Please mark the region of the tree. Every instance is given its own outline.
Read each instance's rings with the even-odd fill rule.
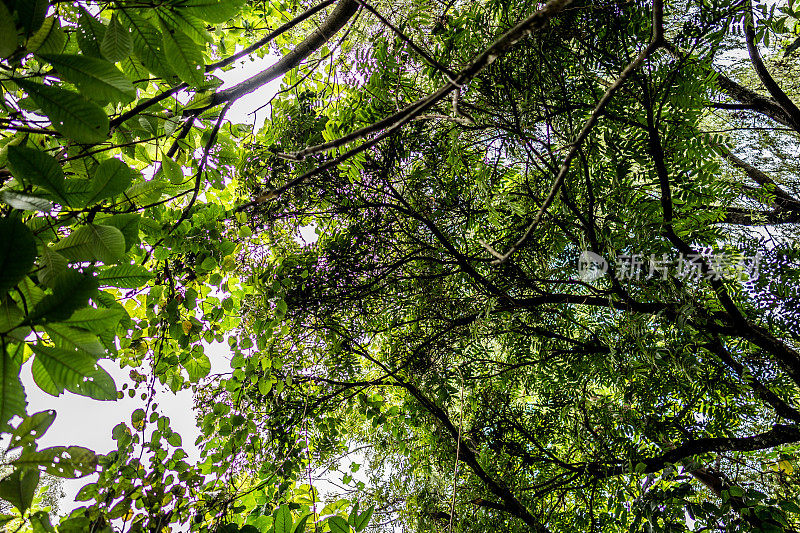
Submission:
[[[800,206],[793,160],[760,161],[751,131],[771,154],[791,154],[800,119],[789,85],[796,18],[793,6],[770,7],[743,2],[524,2],[371,4],[362,0],[325,1],[315,5],[214,0],[76,2],[3,0],[0,4],[0,83],[3,87],[2,198],[2,427],[23,450],[0,489],[36,529],[28,498],[41,470],[63,477],[100,473],[78,496],[88,504],[59,521],[58,531],[243,531],[364,530],[402,526],[413,530],[672,531],[703,528],[727,531],[793,531],[800,528],[794,465],[800,438],[796,228]],[[56,397],[65,390],[105,401],[140,394],[144,405],[113,430],[118,450],[104,457],[77,446],[38,449],[36,439],[52,422],[53,412],[28,414],[18,372],[29,359],[37,386]],[[189,465],[179,436],[151,398],[156,381],[197,392],[203,462]],[[224,118],[238,98],[280,77],[283,85],[260,132]],[[367,475],[345,474],[345,497],[322,500],[313,477],[355,450]],[[214,74],[271,47],[282,55],[275,65],[228,89]],[[231,374],[211,377],[205,346],[225,340],[233,353]],[[121,391],[97,362],[105,357],[133,370]],[[786,39],[786,58],[761,57],[774,39]],[[306,245],[296,235],[313,227],[318,239]],[[732,63],[720,50],[741,51]]]

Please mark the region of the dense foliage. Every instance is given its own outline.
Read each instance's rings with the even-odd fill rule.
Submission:
[[[2,521],[11,532],[174,531],[228,532],[377,531],[799,531],[800,485],[794,472],[800,449],[800,317],[798,313],[800,193],[796,156],[800,117],[795,91],[800,28],[794,6],[728,0],[620,1],[553,0],[543,5],[520,0],[380,2],[329,0],[314,4],[281,0],[0,0],[0,428],[5,438]],[[52,424],[60,408],[29,413],[19,372],[27,364],[42,391],[113,401],[126,395],[142,401],[112,432],[117,450],[105,456],[75,445],[42,448],[36,441]],[[157,384],[195,393],[201,459],[193,462],[154,397]],[[261,129],[225,118],[241,98],[281,79],[281,91],[263,97],[269,116]],[[53,477],[76,478],[97,474],[77,495],[82,506],[64,516],[51,512]],[[280,58],[271,67],[224,89],[221,74],[269,52]],[[207,352],[215,341],[229,346],[231,372],[213,376]],[[113,359],[131,378],[115,380],[102,366]]]

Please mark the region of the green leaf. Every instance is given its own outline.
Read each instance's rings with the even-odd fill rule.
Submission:
[[[131,35],[128,29],[122,26],[116,13],[112,16],[108,26],[105,31],[100,47],[101,54],[108,60],[113,63],[121,60],[129,55],[133,49],[133,43]]]
[[[350,533],[351,530],[349,525],[346,520],[341,517],[337,516],[331,516],[328,520],[328,524],[332,533]]]
[[[106,353],[96,335],[86,330],[74,328],[60,323],[53,323],[43,327],[46,333],[47,332],[54,344],[58,347],[68,349],[74,348],[87,354],[95,358],[100,358]]]
[[[13,462],[15,466],[34,469],[43,466],[48,474],[64,478],[79,478],[93,473],[97,467],[98,458],[92,450],[78,446],[56,446],[37,451],[24,452]]]
[[[51,156],[42,151],[21,146],[11,146],[8,150],[8,165],[13,175],[24,184],[41,187],[55,194],[62,205],[69,205],[65,193],[64,183],[65,179],[63,171],[57,161]]]
[[[293,521],[289,507],[285,504],[280,506],[277,512],[274,524],[275,533],[293,533]]]
[[[97,400],[102,401],[117,401],[117,391],[115,383],[112,377],[101,367],[97,366],[84,380],[80,382],[74,387],[67,387],[71,392]]]
[[[161,169],[167,179],[173,184],[181,184],[185,179],[185,178],[180,165],[165,155],[162,155],[162,159],[161,161],[162,165]]]
[[[101,107],[78,94],[57,87],[41,85],[27,80],[14,78],[14,82],[24,89],[50,120],[54,128],[65,136],[80,143],[99,143],[106,139],[109,129],[109,120],[107,115]]]
[[[32,233],[25,224],[15,218],[0,218],[0,296],[19,283],[32,267],[36,258],[36,243]]]
[[[90,14],[84,9],[81,8],[81,14],[78,21],[78,26],[76,31],[78,44],[84,55],[98,58],[103,57],[100,48],[105,32],[106,26]]]
[[[27,336],[28,328],[21,328],[19,332],[13,331],[24,321],[24,315],[21,309],[10,299],[7,298],[0,302],[0,333],[8,337],[11,337],[19,341],[24,341],[24,338]]]
[[[9,190],[4,190],[0,192],[0,200],[15,209],[26,211],[34,211],[49,212],[53,210],[53,205],[50,200],[27,194]]]
[[[59,348],[37,345],[31,346],[36,356],[31,367],[34,380],[43,391],[54,396],[58,396],[66,389],[73,390],[85,379],[90,379],[97,367],[95,359],[81,352],[67,350]]]
[[[30,51],[37,53],[58,53],[62,52],[65,46],[67,39],[66,35],[60,27],[58,20],[52,17],[46,19],[44,23],[41,27],[29,40],[27,46]]]
[[[370,507],[360,514],[356,514],[353,525],[356,531],[359,532],[363,531],[369,523],[372,517],[374,510],[374,506],[370,506]]]
[[[132,32],[133,44],[133,49],[136,56],[147,69],[154,74],[160,77],[169,78],[173,73],[166,56],[162,48],[162,37],[160,32],[149,22],[129,10],[123,10],[119,11],[121,18],[126,18]]]
[[[9,56],[16,50],[18,45],[17,36],[17,29],[14,23],[13,17],[4,3],[0,1],[0,58],[5,58]]]
[[[202,46],[205,42],[213,43],[214,39],[206,29],[206,24],[202,21],[185,10],[170,8],[172,9],[157,8],[158,18],[163,25],[171,29],[183,32],[191,39]]]
[[[205,377],[210,373],[211,368],[210,359],[204,354],[202,354],[198,357],[189,359],[181,364],[186,369],[190,382],[196,382]]]
[[[38,271],[38,279],[44,285],[51,288],[55,287],[58,283],[59,278],[67,272],[68,262],[66,258],[48,246],[44,246],[39,260],[40,268]]]
[[[134,183],[129,189],[125,191],[125,195],[126,199],[135,204],[147,204],[157,201],[162,195],[165,184],[160,181],[141,181],[143,182]]]
[[[7,501],[16,507],[20,513],[24,513],[31,506],[40,475],[38,469],[16,469],[11,474],[0,480],[0,498]]]
[[[105,332],[110,330],[113,331],[119,323],[123,315],[121,311],[117,309],[103,308],[93,308],[89,307],[75,311],[69,318],[61,321],[61,324],[66,324],[71,326],[84,328],[97,333]]]
[[[29,520],[33,529],[34,533],[55,533],[55,530],[52,525],[49,514],[45,511],[37,511],[29,516]]]
[[[134,245],[140,243],[139,234],[139,223],[141,219],[141,215],[134,213],[129,214],[120,214],[98,220],[101,224],[115,227],[121,231],[125,239],[125,250],[127,251]]]
[[[15,3],[19,24],[25,32],[29,34],[38,30],[44,22],[49,4],[49,0],[23,0]]]
[[[25,416],[26,398],[24,390],[19,377],[20,371],[20,363],[12,358],[4,346],[0,355],[0,394],[0,431],[5,431],[9,429],[8,421],[16,415],[21,416]]]
[[[52,289],[52,293],[46,295],[36,304],[26,319],[24,323],[36,323],[42,320],[58,320],[62,321],[69,318],[76,310],[87,305],[88,299],[95,295],[98,287],[97,280],[90,276],[84,275],[74,270],[69,270],[57,279],[56,286]]]
[[[33,443],[44,434],[54,421],[57,413],[53,410],[45,410],[24,418],[22,422],[12,432],[8,449],[10,450],[18,447],[22,447]]]
[[[164,24],[162,35],[163,41],[163,49],[170,64],[173,68],[180,79],[191,86],[197,86],[202,85],[204,78],[204,66],[202,53],[198,45],[184,33],[179,30],[170,28]]]
[[[115,263],[125,255],[125,240],[120,230],[112,226],[89,224],[75,228],[71,234],[54,245],[52,249],[58,252],[72,262],[95,261],[100,261],[106,264]]]
[[[294,533],[305,533],[305,530],[306,524],[309,519],[312,515],[310,514],[306,514],[301,518],[295,526],[293,532]]]
[[[120,265],[103,270],[98,277],[101,286],[110,286],[120,288],[138,288],[144,286],[153,276],[149,269],[136,265]]]
[[[185,0],[179,4],[187,12],[210,23],[220,23],[228,21],[239,13],[247,0]]]
[[[102,59],[79,55],[57,54],[40,54],[40,57],[52,65],[58,72],[61,78],[74,84],[83,93],[96,100],[127,103],[132,101],[136,96],[136,91],[132,84],[119,69],[109,62]]]
[[[91,205],[96,203],[103,199],[121,194],[130,187],[134,174],[131,168],[121,161],[115,158],[111,158],[102,162],[98,167],[92,179],[92,189],[86,204]]]

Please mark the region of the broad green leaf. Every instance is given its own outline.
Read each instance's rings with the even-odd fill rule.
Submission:
[[[68,391],[100,401],[117,401],[117,391],[115,383],[112,377],[101,367],[97,366],[85,379],[81,381],[74,387],[67,387]]]
[[[165,24],[162,31],[163,47],[167,59],[177,75],[185,82],[191,86],[198,86],[202,84],[204,79],[204,65],[202,53],[198,45],[184,33],[179,30],[173,29]]]
[[[52,323],[43,327],[45,331],[56,346],[57,347],[67,349],[76,349],[85,353],[95,358],[100,358],[106,353],[96,335],[86,330],[75,328],[59,323]]]
[[[287,504],[282,504],[278,510],[275,520],[274,527],[275,533],[293,533],[293,521],[290,509]]]
[[[92,179],[92,189],[86,205],[91,205],[103,199],[115,196],[120,194],[130,187],[134,174],[131,168],[121,161],[115,158],[111,158],[102,162],[98,167]]]
[[[35,492],[39,482],[40,474],[38,469],[16,469],[10,474],[0,481],[0,498],[7,501],[16,507],[20,513],[24,513],[31,506]]]
[[[132,31],[133,49],[136,56],[149,71],[158,76],[168,78],[173,74],[170,65],[162,48],[162,39],[161,32],[148,21],[138,16],[130,10],[120,10],[120,17],[126,19]]]
[[[79,18],[76,32],[78,44],[84,55],[98,58],[103,57],[100,48],[105,32],[106,26],[85,10],[81,8],[81,14]]]
[[[163,181],[141,181],[132,185],[129,189],[125,191],[125,198],[134,204],[145,205],[157,201],[162,195],[165,185]]]
[[[25,276],[17,285],[17,289],[22,295],[27,304],[26,308],[29,309],[38,304],[45,298],[46,294],[45,290],[35,283],[32,280],[29,276]]]
[[[40,267],[38,271],[38,279],[44,285],[51,288],[55,287],[58,283],[59,278],[67,272],[68,262],[66,258],[48,246],[45,246],[39,259]]]
[[[165,27],[182,32],[195,42],[203,46],[204,43],[213,43],[214,39],[206,29],[206,24],[201,20],[196,17],[185,10],[170,8],[172,9],[157,8],[157,11],[159,19]]]
[[[16,50],[18,45],[17,36],[17,29],[12,16],[5,4],[0,1],[0,58],[5,58],[9,56]]]
[[[28,328],[19,328],[23,331],[18,332],[14,331],[24,320],[24,314],[17,304],[8,297],[0,301],[0,334],[13,338],[19,341],[24,339],[27,334]]]
[[[26,211],[36,211],[49,212],[53,209],[53,205],[51,201],[46,199],[31,195],[10,190],[0,191],[0,200],[15,209]]]
[[[133,49],[133,43],[131,35],[128,29],[121,24],[118,15],[115,13],[111,18],[109,25],[106,27],[100,47],[101,54],[108,60],[114,63],[121,60],[129,55]]]
[[[78,309],[87,305],[88,299],[96,294],[98,285],[97,280],[91,276],[85,275],[73,270],[68,270],[56,280],[56,284],[51,293],[46,295],[35,305],[26,319],[24,323],[37,323],[43,320],[47,321],[62,320],[68,319]]]
[[[29,34],[38,30],[44,22],[46,14],[49,4],[49,0],[24,0],[15,2],[15,6],[17,13],[19,24],[24,31]]]
[[[153,276],[149,269],[142,266],[134,265],[118,265],[101,271],[98,277],[101,286],[110,286],[120,288],[138,288],[144,286]]]
[[[181,364],[186,369],[190,382],[196,382],[205,377],[210,373],[211,367],[210,360],[205,354],[201,354],[199,357],[191,358]]]
[[[356,514],[353,524],[354,527],[357,532],[363,531],[367,526],[372,517],[374,510],[374,506],[371,506],[363,512],[359,514]]]
[[[328,524],[332,533],[350,533],[351,530],[349,525],[346,520],[341,517],[337,516],[331,516],[328,520]]]
[[[24,184],[41,187],[53,193],[63,205],[68,205],[64,187],[65,177],[60,165],[53,157],[42,151],[21,146],[10,146],[8,152],[8,165],[13,175]]]
[[[125,255],[125,240],[120,230],[112,226],[93,224],[88,224],[74,229],[70,235],[53,245],[52,249],[58,252],[72,262],[95,261],[100,261],[106,264],[111,264],[116,262]]]
[[[125,239],[125,250],[127,251],[134,245],[140,243],[139,234],[139,223],[142,217],[138,214],[134,213],[128,214],[120,214],[98,220],[101,224],[115,227],[121,231]]]
[[[173,184],[179,184],[183,182],[185,178],[180,165],[170,158],[162,154],[162,171],[167,179]]]
[[[26,398],[24,390],[19,377],[20,371],[20,363],[12,358],[4,346],[0,355],[0,394],[0,431],[5,431],[9,429],[8,421],[16,415],[21,416],[25,416]]]
[[[247,0],[185,0],[179,4],[187,12],[201,19],[211,23],[220,23],[228,21],[239,13]]]
[[[51,17],[46,19],[44,23],[34,35],[28,40],[27,47],[31,52],[40,53],[59,53],[63,51],[67,40],[66,33],[61,29],[58,19]]]
[[[109,62],[102,59],[79,55],[57,54],[40,54],[40,57],[52,65],[58,72],[63,79],[72,83],[84,94],[95,100],[128,103],[136,97],[136,92],[132,84],[119,69]]]
[[[12,463],[16,466],[34,469],[42,466],[48,474],[64,478],[78,478],[91,474],[96,470],[98,458],[92,450],[78,446],[56,446],[37,451],[24,452]]]
[[[41,389],[47,393],[56,396],[60,395],[65,389],[73,390],[85,379],[89,379],[96,370],[96,362],[94,358],[81,352],[39,345],[32,346],[35,356],[32,366],[32,372],[34,380]]]
[[[36,511],[29,516],[29,520],[33,529],[34,533],[55,533],[55,530],[51,522],[49,513],[45,511]]]
[[[14,78],[15,83],[25,90],[42,111],[50,120],[54,128],[65,136],[80,143],[100,143],[107,137],[109,129],[109,120],[107,115],[101,107],[78,94],[57,87],[41,85],[27,80]]]
[[[305,533],[305,530],[306,524],[309,519],[312,515],[310,514],[305,514],[298,522],[295,526],[293,532],[294,533]]]
[[[45,410],[24,418],[22,422],[11,433],[11,437],[8,449],[10,450],[19,447],[25,446],[33,443],[44,434],[54,421],[57,413],[53,410]]]
[[[150,78],[151,71],[145,67],[137,57],[133,55],[131,55],[121,60],[120,65],[127,78],[136,80],[136,83],[145,84],[149,82],[145,81]],[[125,147],[126,151],[131,147]],[[121,133],[118,129],[117,133]]]
[[[26,225],[15,218],[0,218],[0,296],[19,283],[32,267],[36,257],[36,245],[33,235]]]
[[[87,329],[96,333],[113,331],[119,323],[123,315],[121,311],[117,309],[88,307],[76,311],[68,318],[59,323]]]

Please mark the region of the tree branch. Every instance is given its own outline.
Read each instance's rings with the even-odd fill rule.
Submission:
[[[534,219],[528,226],[522,236],[503,254],[499,253],[486,243],[479,239],[480,244],[496,258],[492,263],[496,265],[504,263],[519,249],[524,246],[540,222],[544,214],[551,205],[563,184],[572,161],[579,151],[581,146],[599,119],[608,103],[625,82],[652,53],[664,46],[663,29],[663,7],[662,0],[653,0],[653,33],[649,44],[620,74],[616,81],[610,85],[596,106],[571,146],[569,151],[561,166],[557,175],[552,184],[548,194]]]

